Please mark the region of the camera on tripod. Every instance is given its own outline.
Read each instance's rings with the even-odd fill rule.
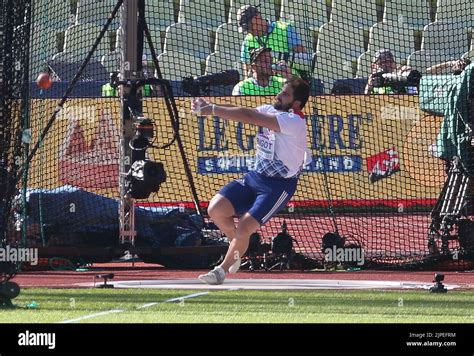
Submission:
[[[161,184],[166,181],[166,173],[163,164],[159,162],[154,162],[145,158],[145,152],[147,148],[152,147],[150,140],[154,138],[154,128],[153,121],[142,116],[135,115],[131,111],[131,115],[134,120],[135,135],[130,141],[130,147],[134,153],[132,153],[132,164],[130,169],[126,176],[126,181],[127,191],[130,196],[135,199],[147,199],[151,193],[159,191]]]
[[[431,222],[428,234],[428,250],[432,256],[442,255],[443,257],[455,255],[457,259],[466,258],[470,260],[474,259],[474,222],[472,218],[473,201],[471,188],[474,175],[473,161],[474,153],[472,117],[474,100],[472,94],[472,89],[469,84],[474,78],[473,64],[468,60],[462,59],[441,63],[441,68],[451,68],[451,74],[441,75],[426,75],[420,82],[420,109],[432,115],[443,117],[443,121],[440,125],[441,129],[430,149],[434,156],[443,160],[447,168],[447,178],[431,213]],[[452,240],[457,240],[457,246],[450,246]],[[436,242],[441,239],[441,244]]]
[[[155,162],[145,159],[143,160],[138,160],[133,163],[127,175],[127,190],[131,197],[135,199],[145,199],[149,197],[151,193],[159,191],[161,184],[166,181],[166,173],[163,164],[160,162]]]
[[[193,96],[201,96],[201,91],[208,95],[209,95],[211,85],[212,86],[221,86],[236,85],[240,80],[240,75],[238,70],[230,69],[232,70],[227,70],[214,74],[207,75],[195,77],[187,77],[183,78],[182,83],[182,87],[183,91]]]
[[[384,87],[388,86],[403,87],[418,87],[422,76],[420,72],[416,70],[412,69],[411,70],[394,72],[378,71],[372,75],[374,87]]]
[[[132,150],[145,150],[151,145],[150,141],[154,136],[154,131],[153,120],[142,117],[136,117],[134,125],[136,131],[134,136],[131,141],[130,144]]]

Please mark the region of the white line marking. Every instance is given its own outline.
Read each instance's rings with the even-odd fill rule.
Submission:
[[[74,319],[66,320],[57,323],[61,324],[74,323],[80,321],[110,314],[126,312],[128,310],[122,309],[115,309],[97,313],[88,315]],[[148,308],[155,305],[171,302],[180,301],[187,299],[193,298],[209,294],[209,292],[199,292],[201,293],[196,293],[188,295],[182,297],[178,297],[169,299],[162,302],[158,302],[148,303],[137,307],[137,309],[141,309]]]
[[[79,321],[96,317],[111,314],[116,313],[120,313],[125,311],[126,310],[116,309],[115,310],[111,310],[93,314],[87,315],[79,318],[68,320],[62,321],[58,323],[62,324],[73,323]]]
[[[136,308],[138,309],[142,309],[146,308],[159,304],[164,303],[162,302],[155,302],[151,303],[145,304],[143,305]]]
[[[137,307],[137,309],[141,309],[150,307],[156,305],[165,303],[170,302],[180,301],[183,300],[209,294],[209,292],[200,292],[202,293],[197,293],[189,295],[182,297],[178,297],[166,300],[167,301],[162,302],[158,302],[148,303],[141,306]]]

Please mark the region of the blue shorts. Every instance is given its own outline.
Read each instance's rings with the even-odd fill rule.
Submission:
[[[295,192],[298,182],[298,178],[278,178],[266,177],[252,170],[243,177],[232,182],[223,187],[218,193],[227,198],[232,204],[237,215],[241,215],[248,213],[263,226],[271,217],[284,208]]]

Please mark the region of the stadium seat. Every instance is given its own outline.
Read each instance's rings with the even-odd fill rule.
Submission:
[[[149,26],[149,30],[151,35],[154,48],[157,54],[158,55],[162,53],[162,34],[161,29],[162,28],[158,27]],[[144,39],[144,54],[151,58],[151,53],[146,37]]]
[[[260,5],[259,8],[261,13],[264,18],[268,20],[273,21],[277,19],[275,5],[273,0],[230,0],[229,19],[228,21],[231,22],[236,23],[237,13],[238,10],[241,6],[250,4],[253,5]]]
[[[149,26],[149,29],[154,47],[157,54],[158,55],[162,53],[162,41],[160,27],[156,28],[152,26]],[[114,50],[119,50],[121,46],[121,37],[120,33],[121,29],[119,28],[116,32]],[[143,54],[146,55],[149,61],[151,60],[151,54],[146,37],[144,39],[144,49]]]
[[[164,22],[159,22],[162,20],[154,21],[157,19],[149,20],[153,16],[149,14],[147,18],[147,24],[151,35],[155,50],[158,55],[163,52],[162,48],[163,46],[164,38],[166,27],[164,26]],[[120,35],[120,26],[116,32],[114,50],[118,49],[120,45],[121,40]],[[151,58],[151,51],[149,50],[148,43],[146,37],[144,39],[144,47],[145,45],[144,54]],[[153,0],[152,3],[155,2],[164,2],[161,0]],[[152,5],[147,0],[146,4],[151,7]],[[173,21],[167,26],[175,22]]]
[[[364,52],[364,42],[363,29],[356,27],[353,23],[335,22],[330,22],[320,26],[317,47],[317,52],[327,55],[331,55],[335,57],[339,60],[355,60],[360,54]]]
[[[397,22],[405,24],[414,29],[418,30],[422,30],[424,26],[430,23],[430,5],[429,0],[385,0],[384,14],[383,19],[384,22]]]
[[[359,27],[367,29],[377,22],[377,17],[376,0],[332,0],[330,21],[353,23]]]
[[[202,73],[202,68],[200,59],[193,56],[192,54],[183,52],[163,52],[158,58],[159,63],[162,74],[164,79],[173,80],[181,80],[185,77],[192,76],[200,76]]]
[[[64,60],[76,62],[84,59],[101,31],[101,27],[90,24],[77,24],[72,26],[71,26],[66,30],[64,48],[63,52],[59,53],[55,56],[56,59],[60,57]],[[109,35],[105,35],[99,44],[92,58],[99,58],[110,51]]]
[[[85,55],[83,56],[80,55],[76,53],[66,52],[65,51],[54,54],[51,59],[55,61],[58,61],[70,63],[79,62],[85,59]]]
[[[371,67],[372,57],[375,54],[369,51],[366,51],[359,56],[357,60],[357,64],[356,77],[359,78],[363,78],[367,77],[371,74],[372,70]]]
[[[306,28],[317,32],[321,26],[328,21],[327,15],[326,0],[282,0],[280,15],[280,19],[286,22],[292,23],[298,29],[302,29]]]
[[[215,31],[219,25],[226,22],[225,3],[221,0],[181,0],[180,3],[178,21],[180,23],[185,23],[197,27],[203,27]]]
[[[415,51],[415,45],[414,30],[409,28],[406,24],[395,22],[381,22],[372,26],[369,32],[369,39],[368,50],[372,52],[382,49],[389,49],[397,59],[399,65],[401,61],[406,59],[411,53]]]
[[[58,80],[64,82],[72,81],[74,79],[83,63],[84,59],[83,57],[63,51],[54,55],[49,64]],[[104,66],[100,62],[100,58],[92,58],[87,65],[81,74],[79,81],[108,81],[110,77],[110,74]]]
[[[221,25],[217,28],[216,35],[215,48],[215,52],[219,52],[224,53],[230,55],[235,55],[240,56],[240,54],[242,43],[246,35],[238,32],[238,28],[236,24],[230,23],[226,23]]]
[[[206,65],[205,74],[213,74],[221,72],[225,70],[234,69],[238,70],[242,78],[240,61],[239,57],[232,56],[226,53],[218,52],[214,52],[209,55],[206,60]]]
[[[353,69],[352,62],[335,56],[325,53],[315,52],[315,59],[314,78],[322,80],[324,84],[324,90],[327,95],[332,91],[334,81],[338,79],[353,78]]]
[[[194,56],[204,61],[210,53],[210,40],[207,29],[203,28],[197,28],[191,25],[182,23],[177,23],[170,26],[166,30],[164,48],[164,52],[189,52]]]
[[[313,51],[315,37],[314,35],[318,33],[320,26],[327,22],[327,12],[325,0],[283,0],[280,15],[280,19],[285,22],[292,24],[297,31],[305,47],[309,51]]]
[[[411,54],[408,58],[407,65],[408,65],[419,71],[424,75],[426,74],[426,69],[434,65],[450,60],[458,59],[459,57],[448,56],[445,52],[432,51],[428,50],[419,50]]]
[[[146,21],[149,27],[153,27],[158,29],[161,31],[165,31],[167,27],[175,22],[174,12],[173,1],[167,0],[146,0]]]
[[[65,31],[69,26],[73,25],[75,20],[74,16],[71,12],[71,5],[70,0],[37,0],[32,2],[32,11],[34,24]]]
[[[434,22],[425,26],[423,32],[423,36],[421,45],[421,49],[426,50],[431,50],[443,52],[448,56],[460,56],[469,49],[468,31],[464,24],[455,22]]]
[[[55,29],[35,25],[34,29],[31,32],[29,53],[30,59],[29,68],[30,76],[30,80],[35,80],[39,73],[43,71],[47,68],[45,62],[53,57],[53,55],[58,52],[57,43],[57,34]]]
[[[455,22],[466,28],[474,28],[474,2],[470,0],[437,0],[436,22],[442,21],[449,22]]]
[[[121,52],[117,50],[104,54],[100,60],[100,63],[106,68],[109,73],[116,71],[120,71]],[[149,54],[143,53],[146,55],[147,65],[149,67],[153,67],[154,69],[153,60]],[[161,50],[157,52],[158,57],[161,53]]]
[[[471,51],[465,53],[462,57],[464,58],[468,58],[472,61],[474,61],[474,49],[469,50]]]
[[[300,28],[296,27],[297,32],[303,45],[309,53],[314,51],[314,42],[315,38],[313,35],[314,31],[308,28]]]
[[[104,26],[109,16],[113,10],[117,2],[116,0],[78,0],[77,6],[76,17],[76,24],[90,23],[99,26]],[[117,15],[109,27],[109,30],[113,30],[118,29],[119,23],[120,10]]]
[[[102,65],[106,68],[109,73],[111,73],[115,71],[120,71],[120,67],[121,53],[118,51],[114,51],[108,53],[103,56],[102,57],[100,61]]]

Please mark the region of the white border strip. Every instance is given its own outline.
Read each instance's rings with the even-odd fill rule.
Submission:
[[[226,280],[224,284],[212,286],[206,285],[194,279],[156,280],[135,280],[114,282],[115,288],[129,288],[154,289],[199,290],[207,291],[224,290],[331,290],[354,289],[427,289],[432,288],[433,284],[421,281],[382,281],[360,280],[343,280],[321,279],[238,279],[230,278]],[[448,284],[444,284],[448,290],[468,287],[469,284],[462,285]],[[91,287],[93,283],[78,283],[77,286],[86,287]],[[178,300],[181,298],[173,298]]]
[[[80,322],[80,321],[97,317],[117,313],[122,313],[128,310],[122,309],[114,309],[98,313],[92,314],[77,318],[58,322],[60,324],[67,324],[71,323]],[[199,292],[201,293],[196,293],[188,295],[181,297],[177,297],[166,300],[162,302],[158,302],[148,303],[137,307],[137,309],[143,309],[148,308],[155,305],[171,302],[180,301],[187,299],[193,298],[209,294],[209,292]]]

